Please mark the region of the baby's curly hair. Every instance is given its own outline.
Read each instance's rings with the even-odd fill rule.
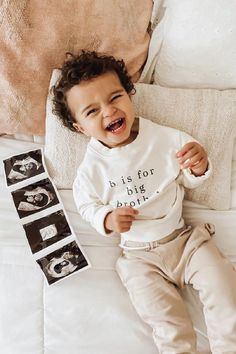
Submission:
[[[66,92],[79,83],[99,76],[108,72],[115,72],[118,76],[122,85],[128,94],[134,94],[135,90],[134,86],[128,73],[123,60],[116,59],[112,56],[98,54],[94,51],[83,51],[78,55],[74,55],[70,53],[66,53],[67,57],[61,69],[61,76],[57,83],[52,87],[53,99],[53,112],[61,121],[64,125],[72,131],[77,132],[73,125],[75,121],[68,106],[66,98]]]

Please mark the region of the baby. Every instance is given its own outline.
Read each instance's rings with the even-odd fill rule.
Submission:
[[[197,353],[196,338],[191,320],[178,290],[189,284],[198,291],[203,307],[212,354],[236,353],[236,274],[233,268],[217,249],[211,237],[214,232],[213,225],[204,224],[193,227],[185,225],[182,215],[182,205],[184,194],[184,187],[195,188],[201,184],[210,176],[212,168],[206,152],[198,142],[186,133],[167,127],[156,124],[142,117],[135,117],[134,109],[131,98],[135,90],[122,59],[117,61],[114,57],[83,51],[79,56],[70,55],[63,65],[61,78],[53,89],[54,95],[54,111],[68,129],[91,136],[84,159],[78,169],[78,173],[73,186],[74,197],[79,213],[102,235],[109,237],[120,232],[122,253],[117,262],[117,271],[130,296],[132,302],[141,318],[153,328],[153,337],[160,353]]]

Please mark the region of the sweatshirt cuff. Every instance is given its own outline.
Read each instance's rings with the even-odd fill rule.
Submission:
[[[212,172],[212,164],[210,159],[208,159],[208,165],[207,169],[203,175],[199,176],[195,176],[191,171],[189,168],[183,171],[184,176],[185,174],[186,182],[188,181],[189,183],[190,184],[185,186],[188,188],[194,188],[199,186],[200,185],[207,179],[211,176]]]

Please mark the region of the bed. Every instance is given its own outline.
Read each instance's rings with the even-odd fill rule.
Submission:
[[[157,350],[152,339],[151,329],[138,317],[122,284],[115,270],[115,263],[120,253],[119,236],[104,238],[98,234],[78,215],[73,199],[71,185],[73,173],[68,173],[76,161],[68,157],[73,150],[68,149],[65,172],[60,162],[65,151],[58,148],[60,139],[69,139],[71,145],[76,144],[75,136],[67,136],[62,127],[57,127],[54,118],[51,114],[50,97],[48,96],[46,131],[44,135],[35,130],[30,131],[26,134],[23,128],[16,131],[1,127],[1,132],[6,134],[0,137],[0,160],[25,151],[44,148],[49,173],[58,188],[58,192],[78,241],[91,262],[91,268],[66,278],[49,287],[38,265],[34,260],[5,182],[3,164],[0,165],[0,280],[1,287],[0,298],[0,346],[3,354],[111,354],[139,354],[143,353],[154,354]],[[161,1],[155,1],[150,8],[153,12],[147,14],[150,18],[152,26],[152,34],[146,63],[137,86],[136,108],[142,113],[147,113],[151,120],[157,113],[161,119],[161,123],[173,125],[165,114],[167,107],[172,108],[168,112],[177,125],[182,123],[181,119],[177,122],[177,100],[181,109],[185,108],[185,117],[190,117],[189,107],[183,105],[187,97],[190,104],[195,103],[195,109],[190,122],[186,129],[194,129],[192,122],[200,115],[205,123],[206,109],[200,112],[197,106],[200,94],[202,104],[208,102],[211,109],[206,115],[217,115],[216,102],[221,102],[221,106],[217,106],[220,122],[226,106],[230,114],[230,132],[218,136],[224,143],[217,153],[222,149],[221,169],[227,178],[220,177],[217,190],[210,186],[199,195],[190,195],[184,202],[184,217],[187,223],[209,222],[215,225],[216,232],[214,240],[224,255],[228,257],[236,269],[236,134],[236,110],[234,103],[236,83],[233,66],[230,75],[220,67],[220,59],[215,61],[215,70],[219,75],[214,75],[214,69],[208,76],[204,54],[198,61],[197,76],[190,64],[197,65],[185,56],[182,30],[188,23],[193,31],[199,26],[194,1],[187,2],[167,1],[164,7]],[[203,354],[211,354],[202,312],[201,304],[195,291],[188,287],[182,292],[192,318],[197,335],[199,352]],[[158,89],[158,97],[168,97],[161,107],[161,112],[149,108],[158,105],[155,97],[150,105],[150,86],[154,87],[154,94]],[[207,134],[202,139],[207,139],[208,147],[219,145],[221,140],[214,142],[215,130],[210,132],[212,120],[203,129]],[[225,6],[220,0],[211,23],[213,27],[217,16]],[[213,1],[207,0],[201,10],[205,15],[212,7]],[[190,11],[196,23],[192,28],[187,20]],[[230,2],[226,17],[233,13],[234,3]],[[181,44],[178,50],[172,46],[177,36]],[[232,15],[231,34],[236,35],[236,29]],[[139,98],[146,96],[146,104],[138,105]],[[224,20],[213,28],[219,31],[224,24]],[[198,50],[204,38],[199,42],[195,37],[195,43]],[[86,142],[77,143],[83,151]],[[182,27],[175,28],[174,24],[182,22]],[[171,49],[176,55],[172,63]],[[208,203],[200,202],[206,195]],[[224,130],[219,126],[218,133]],[[218,189],[220,197],[215,196]],[[207,63],[212,67],[210,58]],[[195,126],[197,133],[200,126]],[[236,55],[236,49],[231,55]]]
[[[114,269],[115,263],[120,251],[118,246],[119,238],[103,238],[94,232],[91,227],[82,220],[76,211],[71,190],[59,190],[66,211],[80,243],[91,261],[92,268],[76,275],[71,276],[58,284],[48,287],[42,274],[32,257],[26,237],[21,226],[17,221],[17,217],[15,209],[6,187],[2,167],[1,170],[1,187],[0,191],[1,219],[0,275],[1,279],[0,308],[1,313],[0,320],[1,345],[4,354],[68,353],[95,354],[114,353],[112,354],[129,353],[140,354],[145,351],[149,353],[156,353],[156,349],[152,341],[150,328],[139,319]],[[184,215],[187,221],[193,224],[202,221],[214,223],[216,228],[215,241],[223,253],[236,265],[235,225],[236,215],[236,144],[234,148],[231,183],[231,208],[226,211],[215,211],[189,201],[184,202]],[[201,353],[209,353],[205,327],[200,304],[196,293],[189,288],[184,293],[198,336]],[[44,145],[37,142],[29,142],[8,138],[1,138],[1,159],[19,152],[38,148]]]

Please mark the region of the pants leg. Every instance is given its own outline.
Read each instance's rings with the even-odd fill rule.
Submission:
[[[186,283],[192,284],[195,289],[199,291],[200,300],[202,301],[205,318],[207,326],[209,339],[212,353],[217,354],[236,354],[236,273],[232,266],[221,254],[211,239],[201,245],[196,251],[190,259],[185,272]]]
[[[197,353],[196,346],[196,337],[191,320],[181,296],[175,285],[162,277],[159,273],[156,265],[148,263],[142,258],[141,259],[131,255],[127,252],[117,260],[117,271],[123,283],[128,291],[133,304],[141,318],[153,328],[153,334],[154,340],[158,348],[160,354]],[[144,254],[146,251],[140,251]]]

